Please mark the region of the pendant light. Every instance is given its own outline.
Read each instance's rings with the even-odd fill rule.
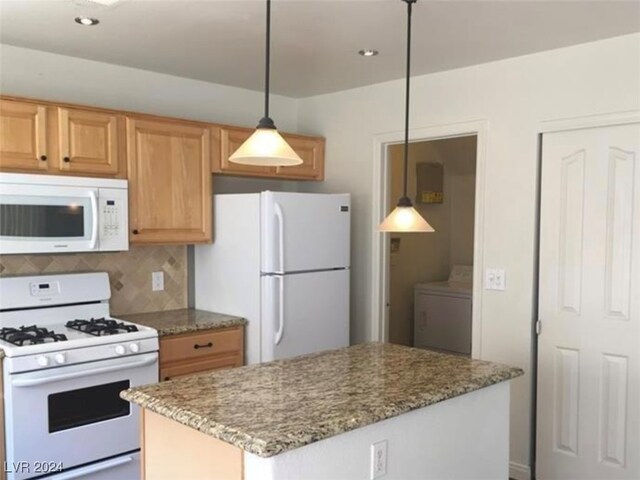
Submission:
[[[255,131],[229,158],[229,162],[240,164],[262,166],[289,166],[302,164],[302,160],[278,132],[273,121],[269,116],[270,57],[270,32],[271,0],[266,0],[266,43],[265,66],[265,87],[264,116],[260,120]]]
[[[407,5],[407,39],[406,62],[406,81],[405,104],[404,159],[404,174],[403,195],[399,200],[396,207],[384,220],[378,227],[379,231],[386,232],[434,232],[433,228],[416,210],[407,194],[408,168],[409,126],[410,73],[411,39],[411,28],[412,6],[417,0],[403,0]]]

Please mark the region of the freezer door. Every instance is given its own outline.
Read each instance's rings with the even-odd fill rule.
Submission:
[[[266,273],[275,273],[294,272],[348,267],[350,263],[350,194],[315,194],[272,192],[263,192],[261,197],[262,211],[262,271]]]
[[[266,276],[262,277],[263,286],[262,362],[348,346],[349,342],[349,269],[320,272]]]

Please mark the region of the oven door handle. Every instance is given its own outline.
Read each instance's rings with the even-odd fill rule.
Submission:
[[[92,230],[89,248],[90,250],[94,250],[96,246],[98,235],[99,214],[97,200],[96,192],[90,189],[89,193],[91,204],[93,220],[92,223]]]
[[[127,369],[143,367],[157,362],[157,358],[154,354],[152,358],[105,367],[82,371],[59,375],[34,378],[20,378],[11,380],[11,385],[15,387],[29,387],[73,379],[83,377],[107,373],[115,371],[119,371]]]
[[[134,461],[134,456],[127,456],[125,457],[120,457],[95,464],[79,468],[53,476],[52,479],[59,480],[69,480],[78,478],[87,477],[95,473],[111,469]]]

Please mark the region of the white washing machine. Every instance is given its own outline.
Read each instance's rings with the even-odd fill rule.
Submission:
[[[414,290],[414,346],[420,348],[429,348],[467,355],[471,355],[472,299],[472,278],[473,272],[471,266],[454,266],[447,281],[416,284]]]

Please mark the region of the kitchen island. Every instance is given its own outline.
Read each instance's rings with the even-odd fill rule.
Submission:
[[[388,344],[370,343],[284,360],[192,376],[174,381],[134,388],[121,393],[122,398],[143,407],[142,443],[145,480],[186,478],[287,479],[331,479],[372,478],[374,468],[386,479],[467,478],[508,478],[509,380],[524,374],[519,368]]]

